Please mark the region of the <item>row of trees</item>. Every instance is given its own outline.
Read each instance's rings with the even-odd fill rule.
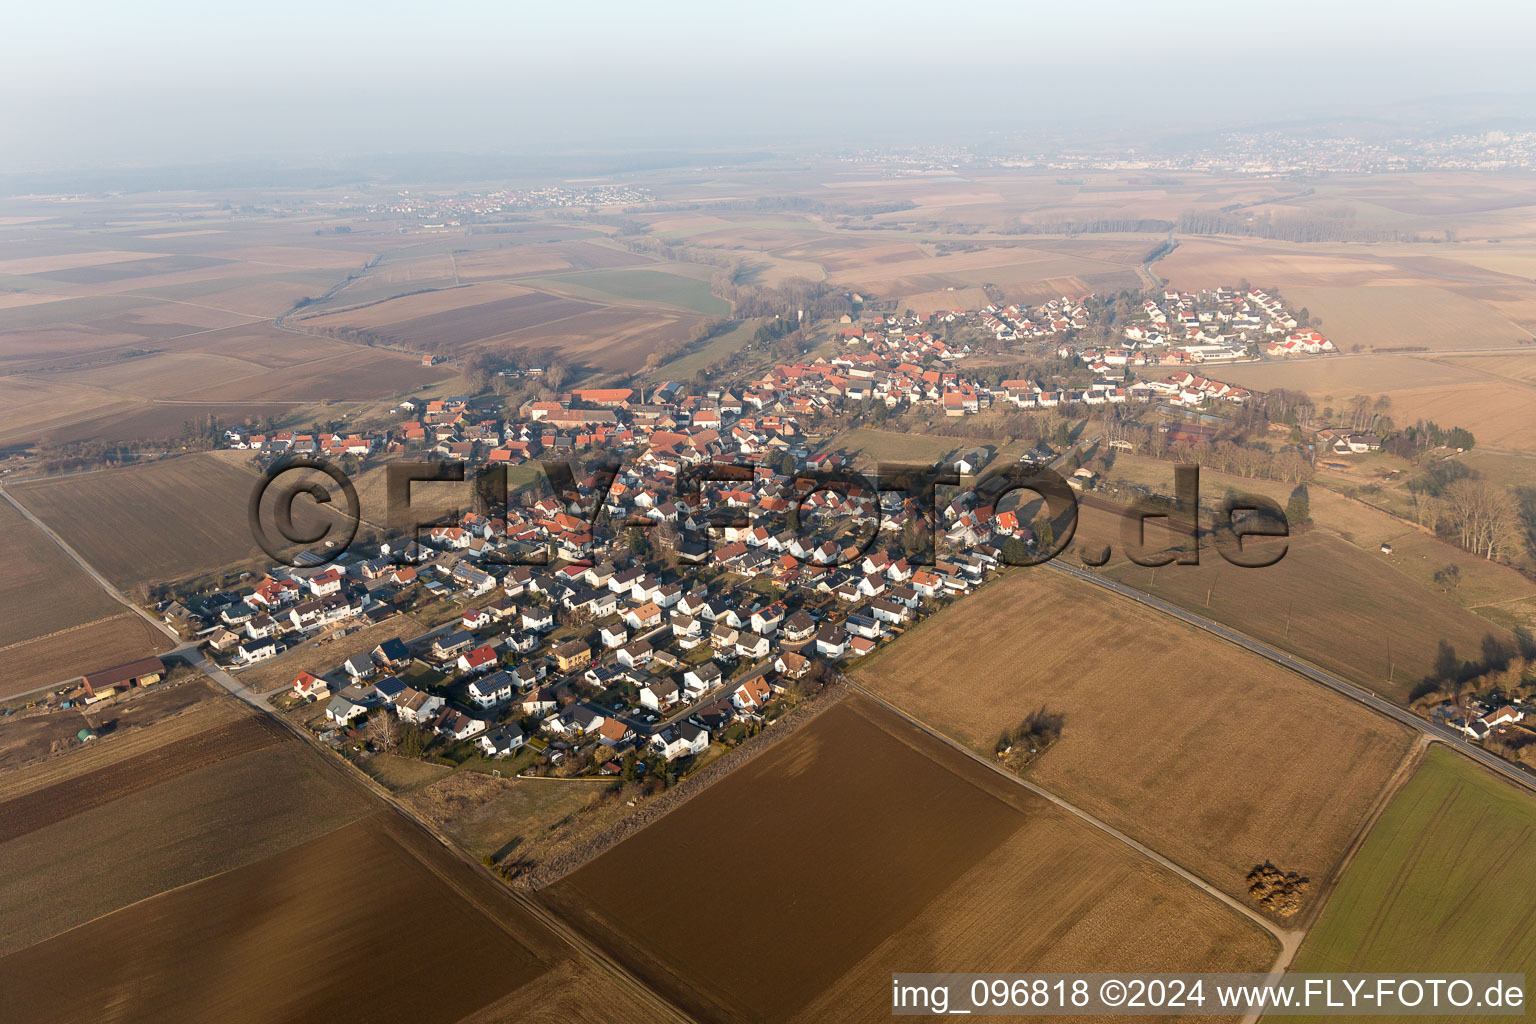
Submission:
[[[1520,504],[1508,489],[1490,481],[1470,477],[1457,480],[1445,487],[1440,497],[1424,495],[1422,501],[1421,523],[1425,517],[1434,521],[1423,525],[1442,529],[1467,551],[1491,560],[1508,555],[1518,544],[1522,536],[1522,518]]]
[[[1397,231],[1359,227],[1351,217],[1320,218],[1295,216],[1269,219],[1240,220],[1218,211],[1184,213],[1174,226],[1177,233],[1197,235],[1229,235],[1272,239],[1295,242],[1337,242],[1341,241],[1364,242],[1395,240],[1400,236]]]

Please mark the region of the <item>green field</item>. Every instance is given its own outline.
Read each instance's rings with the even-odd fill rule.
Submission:
[[[647,376],[652,380],[690,379],[700,370],[706,369],[716,362],[727,358],[750,343],[762,320],[750,319],[742,321],[717,335],[696,350],[688,352],[664,364]]]
[[[712,293],[709,282],[676,273],[641,268],[587,271],[534,278],[525,283],[558,285],[561,292],[598,301],[612,302],[616,299],[652,303],[674,307],[709,315],[722,316],[730,313],[730,304]]]
[[[1531,912],[1528,887],[1536,869],[1536,799],[1450,750],[1437,745],[1431,748],[1423,765],[1388,806],[1359,851],[1293,963],[1293,970],[1323,972],[1523,972],[1536,975],[1536,919]]]

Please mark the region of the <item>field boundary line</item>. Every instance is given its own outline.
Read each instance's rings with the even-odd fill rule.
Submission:
[[[556,856],[551,863],[531,870],[521,884],[533,893],[549,887],[665,817],[760,755],[773,748],[846,696],[841,684],[833,684],[814,699],[796,708],[781,720],[782,727],[770,726],[747,743],[729,751],[695,775],[654,798],[648,805],[602,829],[589,839],[579,842],[575,849]]]
[[[120,612],[87,622],[74,625],[42,635],[0,646],[0,654],[37,642],[53,639],[78,630],[123,618],[131,614],[125,610]]]
[[[1376,797],[1361,824],[1327,877],[1319,887],[1316,895],[1303,918],[1303,928],[1309,931],[1314,925],[1376,823],[1395,797],[1416,773],[1428,750],[1436,741],[1426,734],[1420,734],[1410,745]]]
[[[40,529],[96,581],[111,596],[173,641],[173,651],[186,645],[182,638],[167,626],[133,602],[91,565],[54,530],[27,508],[1,484],[0,495],[23,515],[27,520]]]
[[[231,688],[232,695],[257,707],[301,739],[313,756],[350,784],[384,804],[374,813],[383,813],[390,810],[443,847],[446,852],[492,883],[497,891],[505,894],[566,946],[574,956],[583,957],[630,991],[639,1001],[650,1005],[668,1019],[683,1024],[695,1024],[693,1019],[622,966],[603,949],[582,936],[551,911],[525,893],[508,884],[407,806],[383,785],[320,744],[308,731],[271,707],[260,696],[242,697]],[[472,898],[455,884],[448,882],[472,907],[522,944],[522,939],[478,898]],[[195,648],[186,652],[191,664],[208,676],[206,659]],[[420,862],[419,853],[400,843],[406,853]],[[252,694],[247,688],[239,687],[242,693]]]
[[[1302,933],[1297,930],[1285,929],[1204,878],[1067,800],[1037,784],[986,759],[973,750],[858,683],[850,682],[846,684],[862,695],[894,713],[916,728],[1012,783],[1026,789],[1101,831],[1132,850],[1182,878],[1257,924],[1280,943],[1282,955],[1288,950],[1294,951]]]
[[[1456,750],[1507,781],[1528,791],[1536,792],[1536,773],[1501,758],[1448,732],[1438,733],[1428,721],[1402,706],[1390,701],[1368,687],[1351,682],[1316,665],[1224,624],[1206,618],[1163,599],[1108,578],[1063,563],[1058,559],[1047,564],[1059,571],[1090,584],[1101,587],[1150,609],[1172,617],[1294,672],[1389,719],[1427,736]]]

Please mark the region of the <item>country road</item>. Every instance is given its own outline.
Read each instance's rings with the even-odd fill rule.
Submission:
[[[1058,570],[1185,622],[1297,673],[1408,727],[1455,748],[1505,778],[1528,790],[1536,792],[1536,774],[1494,755],[1444,727],[1440,727],[1358,685],[1346,681],[1320,668],[1228,627],[1098,574],[1069,564],[1059,558],[1048,563]]]
[[[239,699],[263,711],[272,710],[265,696],[252,692],[232,676],[206,658],[201,651],[197,640],[185,641],[173,630],[162,621],[133,601],[100,573],[43,521],[34,515],[1,485],[0,496],[47,536],[109,595],[142,618],[172,641],[174,647],[160,657],[180,659],[195,667]],[[60,683],[56,682],[30,692],[57,689]]]
[[[197,641],[183,641],[173,630],[133,602],[87,562],[55,532],[0,486],[0,495],[43,532],[109,594],[172,639],[177,646],[161,657],[181,659],[242,701],[267,714],[311,747],[315,754],[350,784],[364,789],[438,842],[449,854],[487,876],[491,872],[378,783],[340,761],[318,743],[313,735],[272,708],[266,695],[255,693],[204,656]],[[508,886],[501,886],[509,898],[589,961],[631,992],[635,998],[656,1011],[658,1018],[687,1024],[693,1019],[645,984],[604,950],[592,943],[527,894]]]
[[[1500,758],[1370,691],[1250,636],[1057,557],[1047,564],[1059,571],[1197,628],[1290,670],[1417,732],[1421,743],[1433,741],[1447,744],[1508,780],[1536,793],[1536,774]],[[1305,928],[1284,928],[1203,878],[1077,806],[985,758],[855,683],[849,686],[888,709],[921,731],[1063,810],[1181,878],[1258,925],[1275,938],[1281,948],[1269,972],[1275,976],[1287,970],[1306,935]],[[110,595],[172,640],[174,647],[165,656],[187,662],[237,698],[276,719],[316,749],[328,761],[335,761],[308,732],[274,711],[266,696],[252,691],[204,656],[196,641],[184,641],[152,613],[136,604],[85,560],[61,536],[0,486],[0,496],[49,538]],[[687,1015],[525,893],[512,892],[511,897],[553,932],[663,1016],[686,1021]],[[486,870],[382,788],[354,779],[477,870]],[[1053,469],[1062,464],[1073,450],[1096,444],[1100,435],[1084,438],[1052,462]],[[338,762],[335,767],[349,776],[357,774]],[[669,722],[692,708],[674,713]]]

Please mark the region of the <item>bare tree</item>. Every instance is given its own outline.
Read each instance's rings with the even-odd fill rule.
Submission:
[[[1520,512],[1518,503],[1507,489],[1485,480],[1465,478],[1451,483],[1444,491],[1444,520],[1454,532],[1461,546],[1472,553],[1495,559],[1518,541],[1520,533]]]
[[[370,717],[366,729],[366,737],[374,746],[384,751],[392,750],[399,741],[399,722],[395,715],[386,709],[377,712]]]

